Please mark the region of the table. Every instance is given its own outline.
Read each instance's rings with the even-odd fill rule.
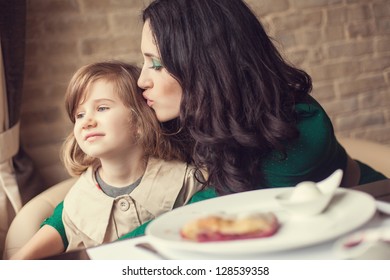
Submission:
[[[386,180],[379,181],[363,185],[355,186],[357,187],[352,187],[351,189],[362,191],[372,195],[375,199],[383,201],[390,202],[390,179],[386,179]]]
[[[139,237],[137,238],[115,242],[96,247],[73,252],[66,253],[47,258],[49,260],[77,260],[100,259],[115,259],[119,260],[128,259],[138,259],[155,260],[164,259],[163,257],[153,252],[142,247],[147,241],[147,237]],[[334,258],[331,251],[334,240],[322,243],[314,246],[310,246],[306,248],[277,253],[274,253],[263,255],[262,258],[267,259],[330,259]],[[365,192],[372,195],[376,199],[390,203],[390,179],[379,181],[363,185],[356,186],[351,189]],[[381,225],[390,226],[390,216],[386,216],[377,213],[363,228],[375,227]]]

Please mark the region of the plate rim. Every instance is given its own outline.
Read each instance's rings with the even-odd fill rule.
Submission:
[[[213,200],[226,200],[226,196],[222,196],[179,207],[158,217],[149,224],[145,231],[145,234],[154,246],[159,247],[170,248],[183,251],[211,254],[237,254],[237,248],[233,247],[240,247],[244,244],[256,243],[261,242],[266,239],[253,239],[230,241],[221,241],[202,243],[183,240],[180,241],[163,239],[154,235],[152,231],[161,220],[167,217],[172,216],[190,211],[193,208],[198,208],[202,206],[214,203]],[[372,204],[365,205],[365,215],[351,226],[336,233],[301,244],[302,242],[297,244],[291,243],[290,245],[283,248],[264,248],[249,250],[246,254],[265,254],[307,247],[322,243],[339,237],[356,229],[368,222],[374,215],[376,211],[375,199],[371,195],[361,191],[343,188],[339,188],[336,192],[336,194],[352,194],[361,196],[362,199],[365,199]],[[262,192],[267,191],[276,195],[280,192],[294,188],[292,187],[286,187],[282,188],[265,189],[249,191],[230,195],[230,197],[237,196],[247,196],[254,192]],[[211,249],[212,246],[221,248],[228,243],[225,242],[229,242],[231,249],[215,252],[216,249]]]

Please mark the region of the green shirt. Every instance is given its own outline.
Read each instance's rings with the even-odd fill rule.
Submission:
[[[297,125],[300,134],[298,139],[286,145],[287,158],[283,158],[279,152],[272,153],[269,157],[264,160],[263,165],[264,174],[266,183],[265,186],[258,186],[261,188],[286,187],[293,186],[303,181],[313,181],[318,182],[325,178],[337,169],[345,169],[347,162],[347,155],[345,149],[340,145],[336,139],[331,121],[323,109],[314,99],[310,98],[310,103],[301,103],[296,105],[296,111],[298,120]]]
[[[296,105],[296,110],[298,118],[298,128],[300,135],[298,139],[291,143],[286,144],[286,159],[279,152],[275,152],[263,160],[263,173],[265,177],[265,184],[257,186],[259,189],[266,188],[285,187],[294,186],[300,182],[309,180],[317,182],[327,177],[337,169],[345,170],[347,162],[347,155],[345,150],[338,142],[335,136],[332,124],[326,113],[320,105],[311,96],[308,103],[301,103]],[[52,216],[43,223],[53,226],[61,235],[65,245],[67,245],[67,241],[62,222],[62,215],[63,203],[60,203],[56,208]],[[365,164],[358,162],[361,168],[361,176],[359,184],[385,179],[385,176],[377,172]],[[218,196],[213,188],[208,188],[195,194],[192,198],[189,203],[192,203]],[[132,238],[144,234],[146,227],[150,221],[145,223],[133,231],[121,237],[120,239]]]

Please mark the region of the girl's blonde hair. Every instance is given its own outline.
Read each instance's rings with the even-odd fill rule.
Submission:
[[[90,64],[82,67],[74,74],[69,84],[66,92],[65,101],[66,110],[71,121],[75,124],[75,116],[77,107],[85,98],[92,84],[99,80],[103,80],[112,84],[115,92],[123,102],[125,106],[129,108],[129,128],[134,127],[138,132],[138,142],[143,148],[146,156],[152,156],[168,160],[175,159],[182,159],[180,151],[176,151],[166,137],[162,136],[160,125],[152,109],[148,107],[142,95],[142,91],[137,85],[137,80],[140,74],[140,68],[126,63],[113,61],[114,62],[102,62]],[[101,161],[97,158],[91,157],[84,153],[79,146],[72,131],[68,136],[65,141],[62,148],[62,159],[67,170],[73,176],[77,176],[81,174],[90,166],[99,166]]]

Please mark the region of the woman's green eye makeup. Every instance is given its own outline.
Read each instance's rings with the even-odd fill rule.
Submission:
[[[159,70],[163,68],[163,65],[157,60],[156,59],[152,59],[152,66],[150,68],[155,70]]]

